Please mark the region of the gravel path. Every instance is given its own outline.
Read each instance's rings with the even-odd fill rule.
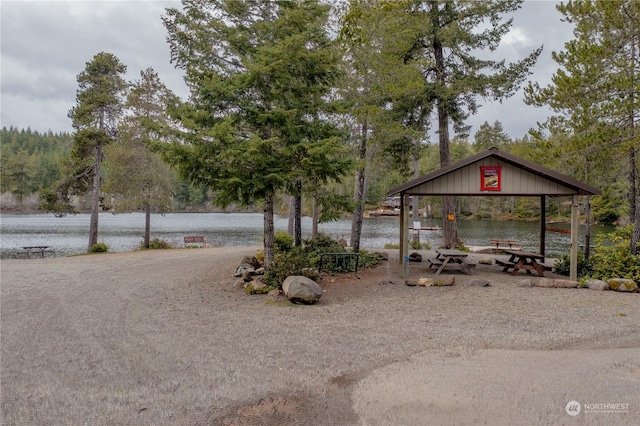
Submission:
[[[320,282],[326,292],[317,306],[291,306],[286,300],[247,295],[233,287],[233,272],[243,256],[255,254],[258,248],[228,247],[220,248],[155,251],[24,260],[2,260],[0,297],[1,391],[2,425],[106,424],[308,425],[525,424],[640,424],[640,296],[578,289],[517,288],[516,283],[527,276],[513,277],[494,267],[479,265],[473,276],[455,273],[456,285],[449,287],[407,287],[402,282],[396,251],[389,251],[391,260],[372,270],[361,271],[361,281],[351,275],[327,276]],[[589,403],[627,403],[626,413],[586,412]],[[573,399],[583,403],[583,412],[574,418],[565,413],[565,404]],[[465,287],[463,282],[480,277],[491,280],[491,287]],[[424,263],[411,266],[411,277],[432,275]]]

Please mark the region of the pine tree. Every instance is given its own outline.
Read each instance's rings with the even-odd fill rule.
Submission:
[[[318,183],[341,176],[346,165],[339,153],[340,139],[327,132],[322,113],[324,98],[328,93],[336,76],[339,57],[325,31],[325,26],[329,9],[316,1],[300,2],[232,2],[213,0],[203,1],[183,0],[183,10],[168,9],[164,22],[168,32],[173,61],[186,72],[185,80],[191,89],[191,100],[174,110],[173,115],[186,130],[179,136],[182,142],[164,150],[165,157],[175,165],[184,177],[217,191],[216,203],[224,207],[232,202],[247,205],[261,201],[264,207],[264,235],[265,265],[270,266],[274,256],[274,197],[280,191],[292,192],[300,178],[306,175],[315,177]]]
[[[640,75],[640,5],[635,1],[585,1],[579,0],[557,6],[567,22],[575,25],[573,39],[566,43],[564,51],[554,52],[553,57],[560,67],[553,76],[551,85],[543,88],[536,83],[530,83],[526,90],[526,102],[536,106],[549,105],[555,113],[542,127],[548,129],[560,143],[551,146],[557,155],[565,155],[567,163],[572,165],[578,178],[599,185],[607,181],[611,185],[621,178],[618,167],[611,167],[612,164],[627,164],[628,199],[631,219],[634,224],[630,249],[632,253],[637,254],[640,240],[640,185],[638,173],[638,152],[640,145],[640,135],[637,129],[640,112],[640,98],[638,94],[638,83]],[[538,136],[538,142],[544,140]]]
[[[422,59],[425,66],[423,70],[427,86],[425,102],[435,103],[438,124],[440,167],[448,166],[451,161],[449,127],[451,122],[456,126],[463,126],[468,114],[475,114],[479,108],[477,97],[499,100],[513,95],[537,60],[542,48],[537,49],[520,61],[507,65],[502,61],[483,59],[474,56],[479,50],[496,50],[502,38],[510,30],[512,19],[503,20],[502,16],[513,12],[519,8],[523,0],[491,1],[475,1],[430,0],[412,2],[411,12],[421,21],[421,29],[408,57]],[[451,248],[459,244],[456,221],[446,219],[455,217],[453,197],[443,197],[444,247]]]
[[[79,88],[76,94],[76,105],[68,112],[75,132],[73,136],[73,145],[68,165],[70,173],[65,181],[59,188],[54,200],[63,202],[53,203],[49,202],[49,207],[55,209],[68,204],[68,193],[77,193],[91,192],[91,212],[88,251],[98,242],[98,214],[100,209],[102,176],[101,167],[103,159],[103,148],[116,139],[123,103],[123,95],[127,85],[123,77],[127,69],[114,54],[102,52],[95,55],[91,61],[87,62],[85,69],[77,77]]]
[[[143,246],[148,248],[150,243],[150,223],[152,210],[163,213],[168,211],[172,208],[171,185],[172,173],[167,164],[163,162],[159,154],[150,151],[147,144],[150,140],[158,141],[162,136],[155,130],[171,124],[166,113],[166,107],[176,96],[161,82],[157,74],[151,67],[140,73],[140,79],[133,83],[128,94],[126,105],[129,114],[120,126],[118,140],[106,148],[105,170],[106,174],[104,190],[112,196],[115,212],[125,212],[137,209],[145,210],[145,228]]]

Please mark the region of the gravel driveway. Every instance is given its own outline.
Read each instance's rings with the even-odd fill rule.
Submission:
[[[405,287],[395,251],[389,251],[391,259],[373,270],[361,271],[361,281],[351,275],[327,276],[320,283],[326,292],[315,306],[291,306],[287,300],[247,295],[234,287],[233,271],[244,255],[253,255],[259,248],[227,247],[220,248],[163,250],[24,260],[1,260],[0,320],[2,425],[90,424],[95,425],[321,425],[546,424],[640,424],[640,295],[575,289],[520,288],[516,284],[527,276],[512,277],[494,266],[478,265],[473,276],[455,273],[456,285],[449,287]],[[424,263],[410,266],[412,277],[433,275]],[[465,287],[464,282],[479,277],[490,279],[490,287]],[[581,411],[574,417],[565,410],[570,401],[579,402]]]

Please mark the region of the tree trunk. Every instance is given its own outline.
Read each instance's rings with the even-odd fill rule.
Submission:
[[[290,197],[289,195],[288,212],[288,226],[287,230],[288,234],[292,236],[294,235],[295,225],[295,196],[291,195]]]
[[[264,213],[263,217],[264,223],[263,227],[264,233],[264,266],[267,271],[274,261],[274,217],[273,194],[269,194],[265,196],[264,207]]]
[[[102,145],[98,144],[96,148],[96,155],[94,163],[94,172],[92,188],[92,207],[90,221],[88,252],[91,252],[92,247],[98,242],[98,226],[100,202],[101,165],[103,153],[102,152]]]
[[[355,252],[359,252],[364,213],[366,173],[366,167],[361,163],[365,160],[367,151],[367,137],[368,127],[366,119],[362,126],[361,139],[358,156],[358,160],[361,165],[356,172],[354,191],[354,202],[356,206],[352,219],[351,234],[351,246]]]
[[[294,242],[294,246],[299,247],[302,243],[301,220],[301,204],[302,196],[301,198],[302,187],[302,183],[300,179],[298,179],[295,184],[296,188],[295,201],[295,207]]]
[[[316,237],[318,234],[319,211],[317,200],[317,196],[313,196],[312,215],[312,237]]]
[[[145,210],[145,223],[144,244],[144,248],[149,248],[150,246],[150,231],[151,209],[151,204],[148,200],[146,203]]]
[[[448,123],[449,119],[446,101],[441,94],[437,99],[438,125],[440,160],[440,166],[443,167],[450,165],[449,134]],[[444,239],[443,244],[444,248],[450,249],[458,246],[458,238],[457,225],[455,215],[455,201],[453,197],[449,196],[443,196],[443,223]],[[433,41],[432,45],[434,52],[436,79],[439,87],[443,89],[447,87],[444,60],[444,50],[441,41],[436,37]],[[433,22],[434,27],[439,27],[438,19],[439,15],[438,11],[439,5],[438,1],[430,4]]]

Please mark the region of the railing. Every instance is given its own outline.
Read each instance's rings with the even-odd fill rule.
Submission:
[[[325,259],[330,259],[334,261],[326,263],[334,265],[336,266],[340,264],[343,271],[351,267],[352,263],[351,263],[355,258],[355,275],[359,280],[360,278],[358,273],[359,255],[358,253],[323,253],[320,257],[320,262],[318,272],[321,275],[322,270],[325,265]]]

